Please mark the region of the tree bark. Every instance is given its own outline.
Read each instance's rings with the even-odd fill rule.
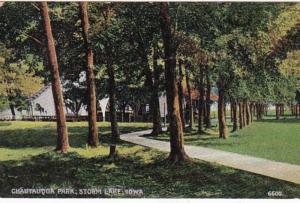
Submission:
[[[250,112],[250,121],[252,124],[253,120],[253,103],[251,102],[249,106]]]
[[[184,143],[182,123],[180,115],[179,103],[178,94],[178,89],[176,81],[176,51],[172,35],[171,28],[171,20],[169,14],[168,3],[163,1],[160,5],[160,17],[161,31],[163,40],[165,59],[165,78],[166,84],[167,102],[168,114],[170,125],[170,145],[171,151],[168,160],[174,163],[178,163],[189,159],[184,149]]]
[[[224,116],[226,121],[226,115],[227,117],[226,113],[227,115],[226,106],[225,97],[224,100]]]
[[[99,142],[97,124],[96,93],[95,79],[93,67],[93,51],[91,43],[89,39],[89,29],[88,8],[88,3],[86,2],[79,2],[82,31],[83,38],[84,40],[84,44],[86,51],[87,62],[86,67],[86,79],[87,83],[88,101],[88,120],[89,128],[88,141],[87,141],[89,146],[93,147],[97,147],[99,144]]]
[[[180,114],[182,123],[183,131],[185,128],[185,121],[183,107],[183,98],[184,100],[183,89],[182,82],[183,78],[182,65],[182,61],[180,58],[178,61],[179,76],[178,85],[179,102]]]
[[[14,103],[13,105],[10,99],[9,100],[9,105],[12,115],[12,120],[15,120],[16,119],[15,108]]]
[[[57,127],[57,142],[56,151],[59,151],[65,153],[67,152],[69,147],[68,134],[66,123],[66,119],[64,109],[64,104],[59,73],[57,58],[54,41],[53,37],[47,2],[40,2],[40,10],[43,21],[43,25],[45,33],[47,40],[47,47],[49,63],[50,70],[52,73],[52,88],[53,96],[55,107]]]
[[[232,101],[232,106],[231,104],[232,108],[232,114],[233,128],[232,130],[233,132],[237,130],[237,106],[236,101]]]
[[[243,112],[242,107],[242,102],[239,102],[239,129],[242,129],[243,127],[242,114],[242,110]]]
[[[258,109],[259,115],[259,119],[263,118],[262,117],[263,111],[261,102],[258,107],[260,107]]]
[[[162,132],[161,121],[160,111],[159,102],[159,72],[157,60],[158,60],[157,45],[154,45],[153,50],[154,48],[153,57],[153,81],[152,100],[153,105],[152,116],[153,127],[151,135],[153,136],[157,136]]]
[[[122,119],[121,120],[122,122],[126,122],[125,118],[126,116],[126,105],[128,104],[124,103],[122,106],[122,110],[121,115],[122,113]]]
[[[107,64],[107,68],[109,79],[109,103],[110,113],[111,133],[111,140],[109,157],[115,157],[117,153],[116,149],[117,143],[119,139],[119,130],[117,121],[116,108],[116,85],[114,69],[113,65],[109,62]]]
[[[279,120],[279,110],[278,106],[280,105],[276,104],[275,104],[276,118],[276,120]]]
[[[246,99],[245,101],[246,115],[246,125],[249,125],[250,121],[249,105],[248,101]]]
[[[204,105],[204,96],[205,92],[204,89],[204,85],[203,78],[204,80],[203,72],[203,68],[200,64],[199,68],[200,68],[199,74],[198,89],[199,93],[198,106],[198,132],[199,134],[203,133],[203,123]]]
[[[219,94],[218,107],[218,112],[219,130],[219,138],[227,139],[228,135],[226,123],[224,108],[225,106],[225,94],[224,83],[223,81],[219,81],[218,89]]]
[[[205,122],[206,128],[211,128],[210,113],[210,109],[211,103],[210,98],[211,84],[209,74],[208,68],[207,64],[205,69],[206,85],[206,98],[205,103],[206,107]]]
[[[233,102],[230,102],[230,120],[233,124],[233,110],[234,106],[233,108]]]
[[[246,102],[242,101],[242,124],[244,128],[246,125],[246,116],[245,103]]]
[[[194,127],[194,114],[193,105],[191,89],[190,82],[190,77],[189,73],[190,65],[188,61],[185,66],[186,77],[186,81],[188,93],[188,101],[189,117],[189,125],[190,129],[193,129]],[[203,93],[202,100],[204,97],[204,91]],[[203,87],[203,84],[202,85]]]

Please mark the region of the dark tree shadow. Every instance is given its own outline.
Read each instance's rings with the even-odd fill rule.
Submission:
[[[8,122],[0,121],[0,127],[5,126],[10,126],[11,124],[11,122]]]
[[[11,188],[72,188],[76,189],[85,188],[125,188],[142,189],[144,194],[140,197],[173,198],[268,198],[267,192],[271,190],[284,192],[283,198],[291,198],[300,197],[300,186],[282,181],[220,166],[200,161],[193,162],[180,165],[167,165],[163,164],[167,154],[154,152],[148,148],[144,148],[126,156],[121,155],[113,161],[104,156],[89,158],[85,158],[76,153],[60,154],[52,152],[39,155],[23,161],[9,161],[1,162],[0,185],[0,197],[86,197],[90,198],[97,197],[112,197],[104,194],[78,196],[74,195],[11,195]],[[145,161],[145,156],[150,157],[152,161]],[[133,197],[131,196],[112,196],[115,197]]]
[[[31,147],[31,148],[38,147],[42,147],[55,146],[56,142],[56,129],[49,127],[39,127],[35,128],[24,129],[4,130],[0,130],[0,147],[11,148],[13,149]],[[77,148],[78,147],[86,147],[87,140],[88,128],[86,127],[68,127],[69,136],[69,140],[70,146]],[[100,143],[105,145],[110,143],[110,127],[99,127],[99,137]],[[124,126],[120,126],[120,133],[126,133],[144,130],[148,128],[129,126],[131,127]],[[119,144],[126,144],[123,141],[119,141]]]

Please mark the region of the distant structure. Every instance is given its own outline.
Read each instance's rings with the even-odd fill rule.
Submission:
[[[29,100],[29,109],[21,111],[15,110],[16,115],[14,119],[21,120],[21,119],[28,120],[51,120],[55,119],[55,109],[52,91],[51,83],[44,87],[27,100]],[[148,103],[140,105],[138,109],[133,110],[134,108],[127,104],[123,109],[121,107],[117,107],[117,121],[128,122],[134,121],[137,122],[144,122],[151,121],[151,115]],[[98,117],[98,121],[109,121],[109,99],[110,98],[106,97],[98,101],[99,107],[97,115]],[[166,94],[163,92],[159,98],[160,115],[163,122],[166,122],[167,114],[168,114],[167,107]],[[13,118],[10,108],[5,110],[0,112],[0,120],[9,120]],[[199,94],[197,90],[192,90],[192,97],[194,108],[195,114],[197,114],[197,105]],[[87,110],[87,106],[83,105],[79,109],[78,115],[80,119],[85,120],[88,114]],[[217,109],[217,104],[218,96],[212,92],[210,99],[212,103],[211,107],[213,111]],[[67,120],[69,120],[76,116],[70,109],[65,106],[64,108],[67,116]],[[184,97],[183,106],[186,106],[187,91],[184,87]]]
[[[159,102],[161,118],[163,118],[163,122],[166,122],[167,110],[167,105],[166,94],[164,93],[160,96],[159,101]],[[215,92],[218,90],[214,88],[212,88],[212,91],[210,96],[211,106],[211,111],[217,111],[217,107],[218,97]],[[194,113],[197,114],[197,108],[199,97],[199,93],[196,89],[192,89],[191,92],[193,109],[194,109]],[[188,91],[186,87],[187,86],[183,86],[183,109],[185,113],[186,105],[187,105]],[[206,100],[206,98],[203,99]],[[229,109],[229,106],[228,107]]]
[[[26,117],[51,116],[55,116],[55,106],[53,98],[52,90],[52,86],[51,83],[47,85],[46,85],[31,97],[27,100],[29,100],[29,110],[18,111],[18,110],[15,111],[16,115],[15,119],[21,119],[25,116]],[[108,98],[104,98],[100,100],[99,101],[99,105],[101,109],[102,116],[102,117],[105,121],[106,115],[105,117],[105,113],[107,110]],[[10,119],[13,117],[10,109],[6,109],[6,110],[0,112],[0,119]],[[88,114],[87,109],[86,111],[86,106],[82,105],[79,111],[79,115],[82,116],[87,116]],[[71,116],[75,116],[74,115],[71,110],[66,107],[64,107],[66,114],[66,115]],[[103,108],[104,111],[102,111]]]

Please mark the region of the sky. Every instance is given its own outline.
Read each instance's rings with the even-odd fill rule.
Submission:
[[[0,8],[4,3],[4,1],[0,1]]]

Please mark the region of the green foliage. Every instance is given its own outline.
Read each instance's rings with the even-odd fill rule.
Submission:
[[[196,78],[198,67],[195,53],[202,52],[207,56],[212,84],[216,84],[220,79],[226,83],[228,97],[248,98],[250,93],[258,96],[256,101],[273,101],[276,96],[273,91],[276,80],[282,77],[278,68],[282,59],[271,54],[278,43],[282,39],[295,29],[299,22],[297,12],[300,4],[287,3],[170,3],[170,15],[175,28],[174,33],[178,50],[178,56],[192,61],[192,67],[191,76]],[[136,92],[135,98],[145,98],[138,101],[142,103],[149,99],[149,92],[147,88],[150,79],[146,77],[148,66],[151,70],[151,60],[153,43],[160,44],[161,40],[158,17],[159,13],[159,6],[155,3],[89,3],[90,25],[90,34],[95,54],[95,67],[97,78],[97,95],[99,99],[104,97],[107,92],[107,83],[106,70],[108,62],[113,64],[116,74],[118,94],[117,99],[119,103],[131,103],[133,98],[125,92]],[[7,2],[1,8],[0,19],[1,40],[12,54],[11,63],[15,63],[19,60],[24,61],[35,74],[44,77],[46,82],[50,81],[49,71],[42,66],[47,66],[45,43],[37,3],[23,3]],[[65,95],[70,101],[67,105],[72,106],[85,94],[78,94],[78,98],[72,98],[71,94],[78,89],[73,83],[78,81],[84,70],[85,53],[83,47],[78,6],[77,2],[59,3],[49,3],[50,14],[61,74],[63,79],[69,83],[68,90]],[[280,65],[289,68],[295,64],[289,59],[289,63],[285,62]],[[297,38],[291,40],[296,42]],[[86,102],[82,99],[81,103]]]
[[[281,9],[282,11],[278,16],[271,24],[269,30],[270,30],[270,34],[272,41],[272,45],[275,46],[277,45],[278,41],[282,39],[287,35],[289,31],[299,24],[300,20],[299,14],[300,4],[296,4],[293,3],[289,4],[281,5]]]
[[[26,63],[26,61],[19,60],[13,63],[11,62],[13,57],[12,50],[7,48],[4,44],[0,44],[1,49],[2,51],[0,57],[0,89],[1,105],[1,109],[7,106],[8,102],[11,105],[16,106],[19,110],[27,108],[27,103],[26,98],[30,97],[35,93],[42,87],[42,83],[43,79],[36,76],[34,71],[30,67],[30,65]]]

